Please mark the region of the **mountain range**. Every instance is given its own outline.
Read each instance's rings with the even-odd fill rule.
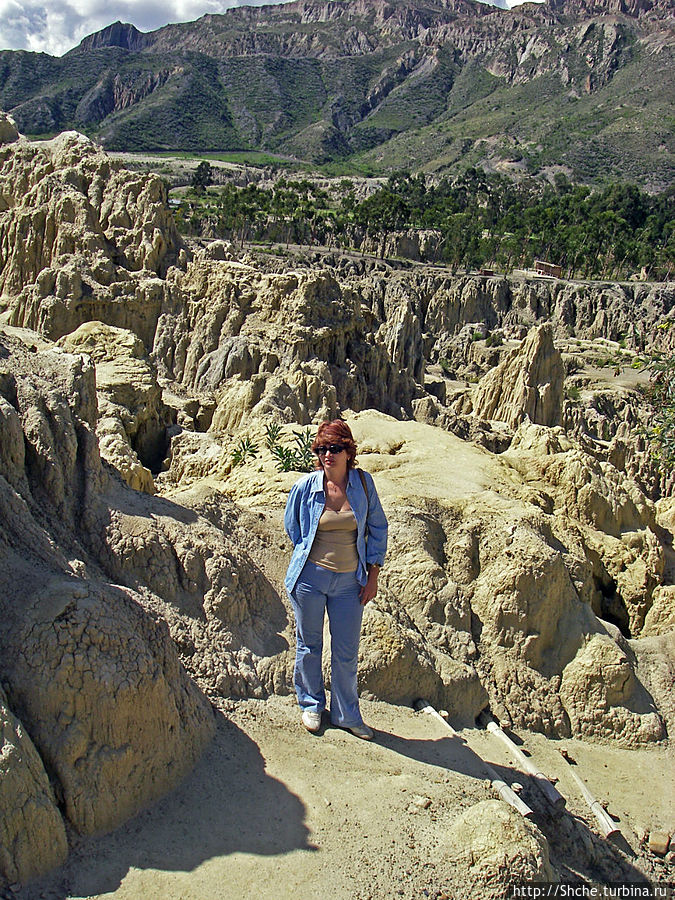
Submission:
[[[19,51],[0,51],[0,107],[11,113],[24,133],[37,136],[72,128],[85,132],[113,151],[194,151],[263,150],[277,155],[376,174],[408,167],[442,175],[473,164],[516,175],[564,171],[576,179],[595,183],[609,178],[636,181],[655,191],[672,184],[674,171],[675,23],[672,0],[549,0],[508,10],[468,0],[302,0],[278,6],[240,7],[145,34],[120,21],[88,37],[62,57]]]

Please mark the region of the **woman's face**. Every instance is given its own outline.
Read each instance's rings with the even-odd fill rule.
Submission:
[[[334,445],[327,441],[327,452],[320,457],[323,466],[324,472],[331,481],[343,481],[347,473],[348,461],[347,451],[343,448],[340,452],[333,452],[331,447],[335,448],[341,445],[336,441]]]

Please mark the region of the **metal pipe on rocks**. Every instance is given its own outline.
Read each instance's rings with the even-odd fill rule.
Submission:
[[[620,830],[601,804],[591,793],[583,781],[573,770],[569,762],[561,752],[562,759],[565,759],[571,776],[579,788],[584,799],[591,810],[594,814],[604,837],[607,838],[619,832]]]
[[[565,808],[566,800],[546,776],[538,770],[535,766],[506,734],[496,721],[487,716],[481,716],[482,720],[485,721],[488,732],[505,744],[516,760],[533,778],[535,783],[555,810],[559,812]]]
[[[528,818],[535,815],[528,805],[502,780],[491,766],[471,749],[471,751],[480,762],[493,787],[504,801],[514,808],[524,817]],[[434,709],[428,701],[421,698],[414,702],[413,706],[416,710],[424,712],[439,720],[450,731],[452,736],[460,737],[449,723]]]

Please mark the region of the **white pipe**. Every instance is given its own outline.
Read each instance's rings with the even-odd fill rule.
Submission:
[[[619,832],[614,821],[602,806],[591,793],[580,777],[576,774],[568,762],[568,767],[570,774],[580,790],[584,799],[594,814],[602,832],[604,837],[608,837]]]
[[[563,809],[566,804],[566,800],[544,774],[540,772],[518,747],[510,739],[496,722],[489,719],[486,724],[487,730],[506,745],[521,766],[533,777],[535,782],[550,804],[557,810]]]
[[[442,723],[451,733],[454,736],[458,736],[456,731],[452,727],[449,722],[438,713],[429,702],[421,698],[414,702],[414,708],[418,711],[422,711],[432,716]]]
[[[480,762],[489,778],[493,787],[504,801],[514,808],[525,817],[530,817],[534,815],[533,811],[513,791],[498,775],[492,767],[472,750],[471,750]],[[431,715],[442,723],[451,732],[452,736],[458,736],[456,731],[452,727],[425,699],[415,700],[414,708]]]

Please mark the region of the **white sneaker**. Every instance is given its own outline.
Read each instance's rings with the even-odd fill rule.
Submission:
[[[364,723],[351,727],[348,729],[351,733],[360,738],[364,740],[372,740],[374,736],[374,733],[372,729]]]
[[[322,717],[320,712],[309,710],[305,710],[302,714],[302,724],[307,730],[313,733],[318,732],[321,726]]]

